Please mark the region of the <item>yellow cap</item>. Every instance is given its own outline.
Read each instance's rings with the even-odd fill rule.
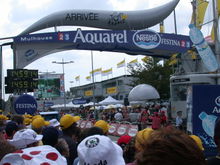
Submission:
[[[32,117],[33,120],[37,118],[42,118],[42,116],[40,115],[36,115]]]
[[[201,150],[203,151],[204,150],[201,139],[197,136],[195,135],[189,135],[196,143]]]
[[[80,120],[81,119],[80,116],[75,116],[73,117],[76,122]]]
[[[33,128],[38,128],[36,129],[43,127],[43,126],[47,126],[48,123],[43,119],[45,118],[39,117],[38,117],[34,119],[31,124]]]
[[[76,122],[76,118],[75,120],[74,117],[69,114],[65,114],[67,115],[62,116],[60,120],[60,125],[61,129],[65,129],[69,127],[74,123]]]
[[[0,120],[8,120],[8,117],[4,115],[0,115]]]
[[[153,131],[153,129],[151,128],[148,128],[144,129],[138,132],[135,139],[135,146],[138,150],[142,150],[142,146],[147,139],[148,139],[150,135]]]
[[[28,118],[32,119],[33,116],[29,114],[24,114],[23,116],[24,118]]]
[[[30,125],[32,121],[30,118],[24,118],[24,124],[26,125]]]
[[[100,120],[98,121],[93,125],[102,129],[104,133],[107,133],[109,129],[109,125],[106,121],[102,120]]]

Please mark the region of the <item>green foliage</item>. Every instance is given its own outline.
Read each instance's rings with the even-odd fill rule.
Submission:
[[[134,66],[128,66],[128,72],[135,78],[131,85],[130,83],[129,85],[133,86],[133,87],[140,84],[148,84],[153,86],[159,92],[161,99],[169,99],[170,95],[170,84],[169,80],[171,73],[172,75],[172,70],[171,66],[168,65],[168,62],[165,62],[164,65],[160,64],[159,61],[161,59],[151,58],[148,60],[143,62],[143,64],[141,64],[139,63]]]

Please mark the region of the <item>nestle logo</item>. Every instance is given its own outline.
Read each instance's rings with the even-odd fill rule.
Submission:
[[[158,47],[161,41],[161,38],[159,34],[151,30],[144,30],[142,31],[137,31],[133,36],[133,41],[135,45],[141,48],[146,49],[152,49],[157,47],[157,45]]]

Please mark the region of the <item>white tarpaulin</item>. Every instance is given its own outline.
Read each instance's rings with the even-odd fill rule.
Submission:
[[[113,104],[119,104],[123,102],[120,101],[115,99],[110,96],[107,97],[107,98],[100,102],[98,103],[102,105],[107,105],[111,104],[115,105]]]
[[[130,92],[128,97],[129,101],[144,101],[154,99],[159,99],[160,97],[158,92],[153,86],[146,84],[142,84],[135,86]]]

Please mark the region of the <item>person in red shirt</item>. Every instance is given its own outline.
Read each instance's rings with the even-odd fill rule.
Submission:
[[[167,118],[164,111],[161,111],[160,115],[161,121],[161,125],[165,126],[167,122]]]
[[[147,109],[143,109],[145,110],[142,110],[140,117],[141,129],[145,129],[147,127],[147,123],[149,115],[147,111]]]
[[[158,116],[158,112],[154,112],[154,116],[152,118],[152,129],[154,129],[155,130],[160,128],[161,126],[161,119],[159,115]]]

